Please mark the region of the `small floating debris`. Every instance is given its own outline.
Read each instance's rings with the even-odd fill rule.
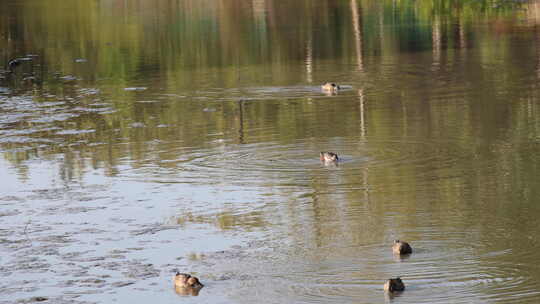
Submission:
[[[160,101],[155,100],[141,100],[139,101],[135,101],[138,103],[156,103]]]
[[[126,91],[142,91],[148,89],[145,87],[128,87],[123,89]]]
[[[172,94],[162,94],[162,97],[159,98],[168,97],[183,98],[184,98],[188,97],[184,95]]]
[[[217,110],[214,108],[205,108],[204,107],[203,112],[214,112]]]
[[[30,57],[23,57],[14,59],[16,61],[30,61],[34,60]]]
[[[145,124],[140,122],[135,122],[129,125],[131,126],[129,127],[134,128],[140,128],[145,127]]]
[[[96,131],[93,129],[88,129],[84,130],[65,130],[57,132],[55,133],[58,135],[77,135],[82,134],[93,133]]]
[[[91,147],[105,145],[105,143],[101,142],[94,142],[92,143],[88,143],[87,146]]]
[[[39,302],[48,301],[48,298],[47,297],[37,296],[35,297],[33,297],[29,299],[29,302]]]
[[[25,77],[21,80],[24,82],[33,82],[37,81],[37,78],[34,76],[29,76]]]
[[[100,93],[100,89],[92,88],[83,88],[85,89],[80,89],[79,92],[82,95],[88,96],[89,95],[96,95]]]
[[[42,102],[36,105],[41,108],[51,107],[62,106],[66,104],[65,102],[61,101],[54,101],[50,102]]]
[[[75,62],[78,63],[83,63],[87,62],[87,59],[82,58],[79,58],[75,59]]]
[[[113,109],[106,111],[102,111],[98,113],[103,115],[107,114],[112,114],[118,112],[115,110],[111,110]]]
[[[112,286],[115,287],[120,288],[118,287],[123,287],[131,285],[135,283],[134,281],[128,281],[126,282],[118,282],[112,283]]]
[[[68,75],[60,77],[61,80],[68,81],[74,81],[78,80],[78,78],[72,75]]]

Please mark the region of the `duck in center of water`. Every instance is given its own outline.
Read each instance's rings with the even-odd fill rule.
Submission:
[[[320,160],[323,162],[337,162],[339,159],[337,154],[332,152],[320,152]]]
[[[328,82],[322,85],[321,84],[321,89],[326,92],[333,93],[337,93],[341,88],[340,86],[335,83]]]
[[[203,287],[204,286],[199,280],[197,277],[192,276],[189,274],[177,272],[174,278],[174,283],[176,287],[183,288],[192,288],[199,289]]]
[[[395,240],[392,248],[394,253],[400,255],[412,254],[412,249],[410,245],[406,242],[401,241],[399,240]]]
[[[384,285],[384,290],[387,292],[399,292],[404,291],[405,287],[405,286],[401,279],[398,277],[399,278],[392,279],[388,279]]]

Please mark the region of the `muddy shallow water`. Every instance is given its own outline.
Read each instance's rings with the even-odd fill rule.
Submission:
[[[0,303],[256,303],[535,303],[540,293],[539,187],[540,111],[540,40],[538,2],[474,2],[456,6],[440,0],[440,6],[411,1],[318,1],[278,3],[274,1],[152,1],[79,1],[75,3],[10,0],[1,14],[0,58],[21,60],[12,73],[7,65],[0,73]],[[206,285],[196,296],[174,289],[172,278],[176,271],[193,273]],[[385,280],[400,275],[407,287],[402,294],[387,295],[382,291]],[[414,251],[410,257],[395,257],[390,249],[394,238],[410,241]],[[319,162],[319,151],[336,151],[341,159],[336,165]],[[336,95],[322,92],[319,85],[330,79],[344,86]]]

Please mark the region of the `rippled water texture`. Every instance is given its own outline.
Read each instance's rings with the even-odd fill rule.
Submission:
[[[540,175],[540,29],[540,1],[264,1],[164,1],[43,1],[7,0],[0,12],[0,303],[402,303],[537,303],[540,295]],[[175,271],[192,273],[206,285],[198,293],[172,286]],[[383,283],[390,277],[401,277],[407,287],[402,294],[384,294]],[[391,253],[394,239],[407,240],[413,247],[413,255],[399,257]],[[320,163],[319,151],[338,152],[338,163]],[[320,91],[327,80],[342,85],[337,94]]]

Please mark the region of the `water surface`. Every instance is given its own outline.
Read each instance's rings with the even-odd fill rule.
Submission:
[[[28,303],[46,299],[55,303],[177,303],[499,303],[535,303],[540,291],[539,188],[540,110],[540,60],[539,3],[507,1],[332,1],[71,1],[9,0],[0,12],[0,57],[6,64],[0,76],[0,303]],[[196,274],[206,286],[195,296],[176,293],[171,281],[175,270]],[[385,295],[382,289],[385,279],[399,276],[405,281],[406,292],[393,296]],[[390,244],[397,238],[411,242],[415,252],[410,257],[393,257]],[[342,160],[336,165],[319,163],[319,151],[336,151]],[[327,95],[319,89],[326,80],[344,85],[339,94]],[[15,58],[21,63],[10,73],[6,62]]]

